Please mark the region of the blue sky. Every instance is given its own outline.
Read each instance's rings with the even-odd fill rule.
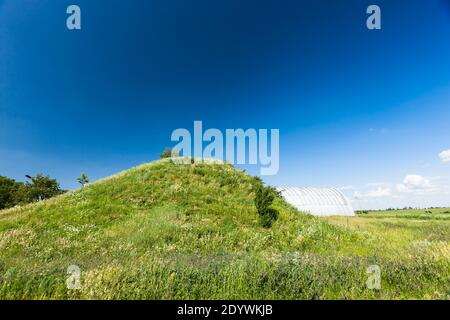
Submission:
[[[202,120],[205,128],[280,128],[280,172],[276,175],[263,178],[273,185],[340,187],[354,201],[355,207],[369,207],[450,205],[450,163],[438,155],[450,147],[450,4],[449,0],[415,1],[324,1],[238,0],[216,1],[173,1],[0,0],[0,174],[23,180],[25,174],[45,173],[58,179],[64,188],[77,188],[76,178],[81,171],[96,179],[156,158],[162,149],[175,144],[169,140],[175,128],[193,128],[193,120]],[[82,31],[69,31],[66,27],[66,7],[71,4],[80,5],[82,12]],[[379,4],[382,14],[382,30],[369,31],[366,27],[366,7],[371,4]],[[254,175],[258,168],[247,168]]]

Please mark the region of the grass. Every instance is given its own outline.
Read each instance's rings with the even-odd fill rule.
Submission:
[[[423,256],[446,260],[450,260],[450,214],[444,212],[448,209],[434,209],[434,211],[423,216],[424,210],[408,210],[376,211],[350,218],[340,217],[327,217],[326,220],[335,225],[343,227],[348,230],[366,235],[366,237],[376,244],[371,250],[372,252],[379,251],[376,255],[387,257],[395,257],[407,259],[423,258]]]
[[[389,218],[393,218],[397,219],[404,218],[408,219],[425,220],[450,220],[450,208],[433,208],[431,209],[410,209],[394,210],[374,211],[370,211],[365,214],[360,214],[359,216],[384,219]]]
[[[276,199],[274,206],[279,212],[279,218],[270,229],[261,227],[254,204],[253,179],[229,165],[213,164],[173,164],[167,159],[140,166],[47,201],[18,208],[0,211],[0,299],[7,299],[447,299],[449,288],[450,220],[441,218],[417,220],[403,217],[380,217],[373,213],[353,218],[331,218],[323,219],[300,213],[281,199]],[[382,290],[372,290],[366,287],[368,265],[378,264],[382,271]],[[68,290],[66,284],[69,265],[77,265],[81,271],[81,290]]]

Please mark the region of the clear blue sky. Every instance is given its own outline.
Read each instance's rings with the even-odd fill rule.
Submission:
[[[161,150],[172,145],[170,134],[176,128],[192,128],[194,120],[202,120],[205,128],[280,128],[280,172],[264,179],[274,185],[339,187],[350,197],[358,197],[355,207],[380,207],[410,205],[450,205],[450,163],[440,160],[439,153],[450,148],[450,0],[345,1],[221,0],[96,1],[88,0],[0,0],[0,174],[23,180],[25,174],[45,173],[58,179],[64,188],[77,188],[75,179],[82,171],[96,179],[156,158]],[[82,31],[69,31],[66,27],[66,7],[71,4],[80,5],[82,12]],[[371,4],[380,5],[382,12],[382,30],[370,31],[366,28],[366,7]]]

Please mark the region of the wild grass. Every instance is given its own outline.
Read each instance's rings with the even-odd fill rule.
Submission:
[[[280,214],[270,229],[262,227],[254,204],[253,179],[229,165],[217,164],[174,164],[168,159],[142,165],[41,203],[0,211],[0,299],[412,299],[448,299],[450,226],[448,220],[429,220],[422,222],[404,219],[362,217],[321,219],[299,212],[280,199],[275,200],[274,207]],[[378,264],[382,271],[382,287],[379,291],[367,288],[367,266]],[[67,267],[76,264],[81,270],[81,290],[67,289]]]
[[[365,214],[359,215],[365,217],[385,219],[386,218],[394,218],[399,219],[403,218],[407,219],[426,220],[450,220],[450,208],[431,208],[429,209],[407,209],[397,210],[375,211],[369,211]]]

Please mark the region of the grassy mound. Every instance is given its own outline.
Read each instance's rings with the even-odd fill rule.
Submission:
[[[112,299],[286,299],[363,298],[447,298],[449,268],[447,252],[449,241],[439,238],[445,251],[408,252],[400,255],[386,252],[378,246],[376,235],[363,231],[329,223],[325,220],[300,213],[279,198],[273,204],[279,213],[279,218],[271,228],[262,228],[254,205],[253,178],[229,165],[217,164],[174,164],[165,159],[140,166],[47,201],[23,207],[0,211],[0,299]],[[373,290],[366,287],[368,265],[378,264],[382,271],[382,290]],[[81,272],[79,290],[68,289],[65,281],[72,276],[66,272],[70,265],[77,265]],[[442,229],[445,234],[448,223]]]

